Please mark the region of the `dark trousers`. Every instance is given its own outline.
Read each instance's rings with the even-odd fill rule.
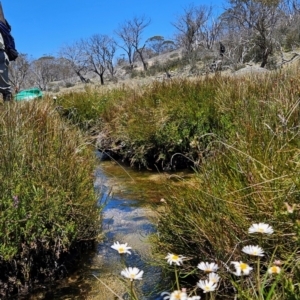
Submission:
[[[4,94],[3,95],[3,99],[6,100],[10,100],[11,98],[11,87],[9,83],[8,70],[9,64],[9,60],[7,55],[4,50],[0,49],[0,93]]]

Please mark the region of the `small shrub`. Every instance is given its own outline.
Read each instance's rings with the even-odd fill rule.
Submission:
[[[66,88],[69,88],[75,86],[75,84],[71,82],[66,82],[65,85]]]
[[[266,65],[266,68],[270,70],[276,70],[278,66],[277,63],[276,57],[272,56],[271,55],[268,59],[268,61]]]

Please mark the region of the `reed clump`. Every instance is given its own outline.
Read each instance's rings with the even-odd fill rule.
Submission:
[[[97,203],[97,194],[94,189],[93,178],[95,163],[92,149],[82,134],[78,129],[67,124],[62,120],[53,105],[47,100],[26,102],[6,103],[0,106],[0,183],[1,204],[0,214],[0,255],[1,281],[0,292],[3,297],[22,292],[24,288],[29,289],[35,281],[41,282],[61,276],[66,272],[65,258],[75,249],[79,250],[82,244],[94,241],[99,233],[99,215],[100,209]]]

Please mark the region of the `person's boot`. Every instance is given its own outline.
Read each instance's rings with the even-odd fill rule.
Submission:
[[[3,94],[3,98],[4,102],[7,102],[12,100],[12,94],[10,93],[6,93],[8,94]]]

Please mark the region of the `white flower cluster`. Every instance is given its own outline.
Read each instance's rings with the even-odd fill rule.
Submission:
[[[213,292],[216,291],[220,283],[221,278],[217,273],[219,266],[214,262],[201,262],[196,266],[207,275],[206,279],[202,279],[197,282],[197,287],[201,289],[203,293]],[[166,292],[161,293],[161,297],[165,300],[198,300],[202,297],[195,295],[188,295],[186,289],[177,290],[170,293]],[[250,265],[242,261],[233,261],[229,264],[232,264],[235,270],[230,272],[237,276],[246,276],[250,274],[253,269]],[[254,234],[254,233],[270,235],[274,232],[273,228],[269,225],[264,223],[260,223],[254,224],[248,229],[248,234]],[[144,272],[135,267],[129,267],[122,270],[121,275],[127,278],[131,281],[138,280],[142,280],[143,274]],[[242,248],[242,252],[248,255],[256,257],[264,257],[264,251],[259,245],[247,245]],[[176,266],[181,266],[186,258],[185,256],[172,253],[168,253],[166,257],[168,264],[175,266],[175,273],[176,271]],[[119,255],[130,254],[132,253],[128,250],[132,247],[128,247],[127,243],[121,244],[116,242],[110,247],[118,251]],[[270,268],[269,266],[267,273],[271,274],[278,274],[282,271],[277,260]],[[179,283],[177,283],[178,288],[179,288]],[[191,291],[194,294],[195,290]]]

